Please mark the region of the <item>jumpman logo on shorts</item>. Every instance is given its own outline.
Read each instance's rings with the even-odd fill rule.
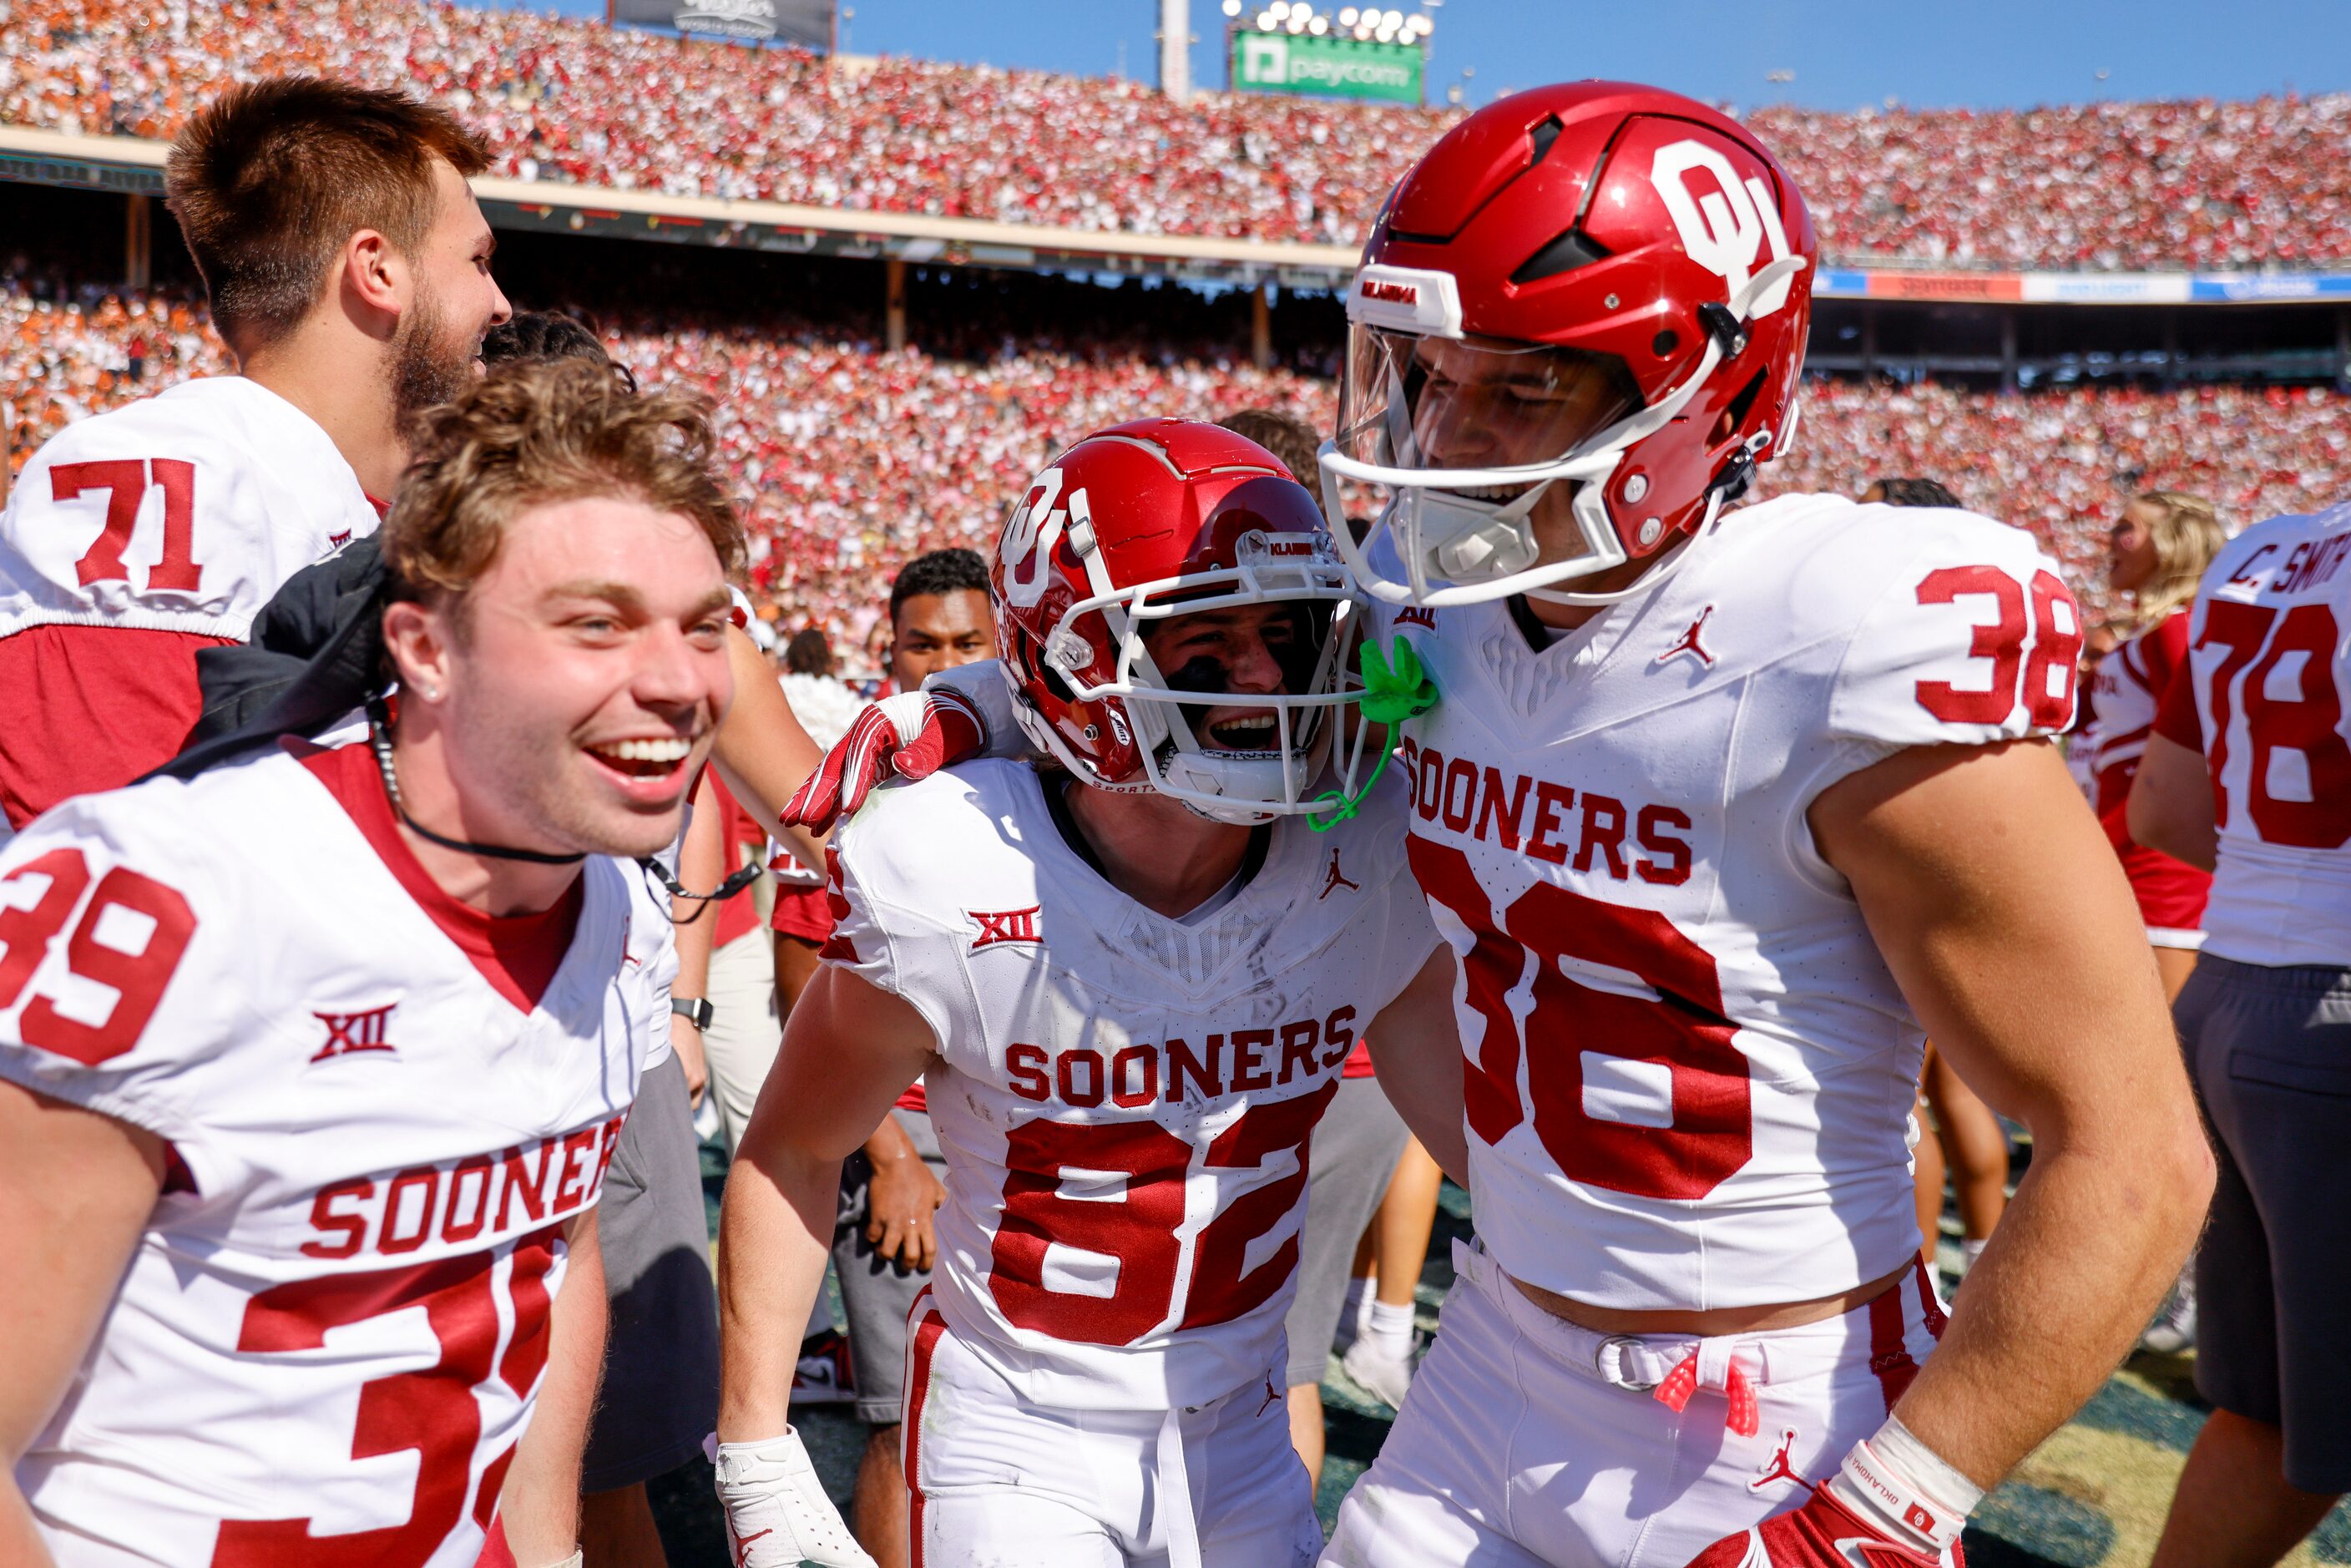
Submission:
[[[1790,1481],[1809,1490],[1813,1486],[1794,1471],[1791,1461],[1792,1448],[1798,1434],[1792,1429],[1783,1429],[1783,1439],[1770,1462],[1759,1477],[1748,1483],[1750,1490],[1757,1490],[1781,1480]]]

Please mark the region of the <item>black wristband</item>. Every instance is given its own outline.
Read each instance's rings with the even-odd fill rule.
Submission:
[[[700,998],[679,998],[674,996],[671,1000],[671,1011],[675,1015],[685,1019],[699,1030],[706,1031],[715,1015],[714,1007],[708,999]]]

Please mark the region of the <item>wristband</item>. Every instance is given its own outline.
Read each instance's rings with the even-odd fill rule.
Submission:
[[[705,998],[679,998],[673,996],[670,1006],[672,1013],[686,1019],[698,1030],[706,1031],[715,1015],[713,1004]]]
[[[1983,1490],[1930,1449],[1891,1416],[1876,1435],[1855,1445],[1828,1484],[1842,1503],[1864,1520],[1880,1526],[1892,1539],[1906,1539],[1940,1553],[1958,1541],[1970,1513],[1983,1496]]]

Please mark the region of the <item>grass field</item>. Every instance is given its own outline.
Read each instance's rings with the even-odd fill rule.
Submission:
[[[2150,1560],[2182,1461],[2207,1413],[2191,1387],[2192,1358],[2140,1355],[2118,1371],[2074,1420],[2051,1437],[1979,1509],[1966,1539],[1973,1568],[2139,1568]],[[1322,1388],[1329,1424],[1329,1456],[1316,1503],[1327,1531],[1347,1490],[1375,1456],[1393,1413],[1350,1383],[1332,1356]],[[653,1484],[654,1507],[674,1568],[728,1568],[729,1559],[711,1494],[709,1468],[698,1461]],[[821,1475],[844,1511],[864,1429],[845,1409],[820,1407],[794,1414]],[[1418,1292],[1422,1330],[1436,1330],[1439,1302],[1453,1281],[1449,1240],[1469,1232],[1467,1197],[1447,1183],[1436,1240]],[[2292,1565],[2351,1564],[2351,1505],[2345,1505],[2285,1563]],[[1946,1294],[1954,1286],[1957,1223],[1948,1218],[1942,1258]],[[721,1156],[705,1148],[705,1183],[715,1229]]]

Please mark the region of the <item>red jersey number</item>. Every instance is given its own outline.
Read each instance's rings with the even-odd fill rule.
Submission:
[[[160,558],[148,570],[144,591],[198,591],[204,569],[193,559],[194,465],[183,459],[99,461],[57,465],[50,470],[52,498],[60,503],[74,501],[89,491],[106,491],[108,501],[103,529],[77,563],[77,580],[82,587],[107,580],[129,581],[125,555],[150,483],[161,491],[162,499],[162,547]]]
[[[104,1019],[94,1025],[58,1009],[52,996],[37,992],[21,1015],[17,1032],[25,1042],[94,1067],[131,1049],[149,1021],[194,931],[195,920],[185,898],[175,890],[125,866],[116,866],[102,877],[66,945],[67,967],[71,974],[113,993]],[[15,1006],[51,944],[64,928],[91,879],[86,859],[77,848],[66,847],[49,852],[17,868],[0,885],[12,889],[37,877],[47,884],[27,907],[0,904],[0,1010]]]
[[[1191,1146],[1153,1122],[1061,1124],[1040,1117],[1008,1134],[1004,1205],[992,1250],[990,1290],[1010,1323],[1067,1342],[1117,1345],[1134,1343],[1165,1322],[1175,1306]],[[1246,1268],[1248,1249],[1297,1207],[1306,1186],[1310,1134],[1337,1091],[1333,1081],[1311,1093],[1253,1107],[1214,1139],[1201,1161],[1207,1169],[1256,1170],[1278,1155],[1294,1155],[1293,1169],[1236,1197],[1201,1230],[1178,1330],[1231,1322],[1270,1301],[1294,1271],[1300,1244],[1293,1234],[1253,1269]],[[1116,1286],[1107,1297],[1053,1289],[1045,1280],[1045,1252],[1053,1244],[1115,1260]],[[1067,1197],[1062,1185],[1074,1173],[1124,1175],[1124,1192],[1116,1200]]]
[[[1476,940],[1466,965],[1468,1004],[1485,1023],[1465,1081],[1465,1106],[1472,1132],[1491,1145],[1531,1114],[1537,1136],[1564,1175],[1578,1182],[1649,1197],[1681,1199],[1702,1197],[1747,1164],[1752,1154],[1751,1090],[1747,1059],[1732,1041],[1735,1027],[1723,1014],[1716,960],[1657,914],[1614,906],[1539,882],[1496,916],[1461,851],[1415,835],[1407,846],[1421,887],[1468,927]],[[1669,1114],[1664,1125],[1593,1115],[1586,1073],[1613,1061],[1633,1065],[1610,1071],[1634,1084],[1661,1080]],[[1533,1003],[1521,1035],[1507,998],[1520,983],[1531,956]],[[1524,1050],[1529,1106],[1520,1098],[1517,1069]]]
[[[2209,689],[2210,723],[2207,761],[2214,784],[2216,824],[2226,827],[2233,806],[2226,779],[2230,762],[2231,718],[2241,705],[2250,749],[2243,807],[2260,840],[2281,846],[2332,850],[2351,841],[2351,746],[2341,732],[2345,707],[2335,672],[2342,633],[2330,605],[2306,602],[2285,611],[2215,599],[2208,602],[2199,647],[2220,646],[2226,650],[2211,669]]]
[[[2061,580],[2043,569],[2026,586],[2001,568],[1980,565],[1936,569],[1920,580],[1916,592],[1919,605],[1952,604],[1964,596],[1987,596],[1992,601],[1993,618],[1975,623],[1969,657],[1988,662],[1986,683],[1979,688],[1941,681],[1918,681],[1916,687],[1917,702],[1937,719],[1951,724],[2004,726],[2022,701],[2031,725],[2041,729],[2062,729],[2071,719],[2074,706],[2076,674],[2085,634],[2080,611]]]
[[[275,1285],[249,1300],[236,1346],[241,1353],[293,1354],[322,1351],[329,1330],[420,1308],[441,1354],[434,1365],[374,1379],[360,1385],[351,1447],[353,1460],[411,1451],[416,1455],[416,1479],[405,1521],[372,1531],[315,1537],[310,1518],[224,1521],[211,1561],[213,1568],[422,1568],[467,1514],[468,1490],[475,1525],[487,1529],[512,1449],[486,1465],[478,1487],[470,1486],[483,1422],[475,1390],[496,1372],[517,1397],[529,1399],[546,1361],[555,1228],[548,1228],[517,1241],[508,1291],[514,1324],[507,1353],[494,1362],[500,1328],[493,1251],[465,1254],[411,1268],[329,1274]]]

